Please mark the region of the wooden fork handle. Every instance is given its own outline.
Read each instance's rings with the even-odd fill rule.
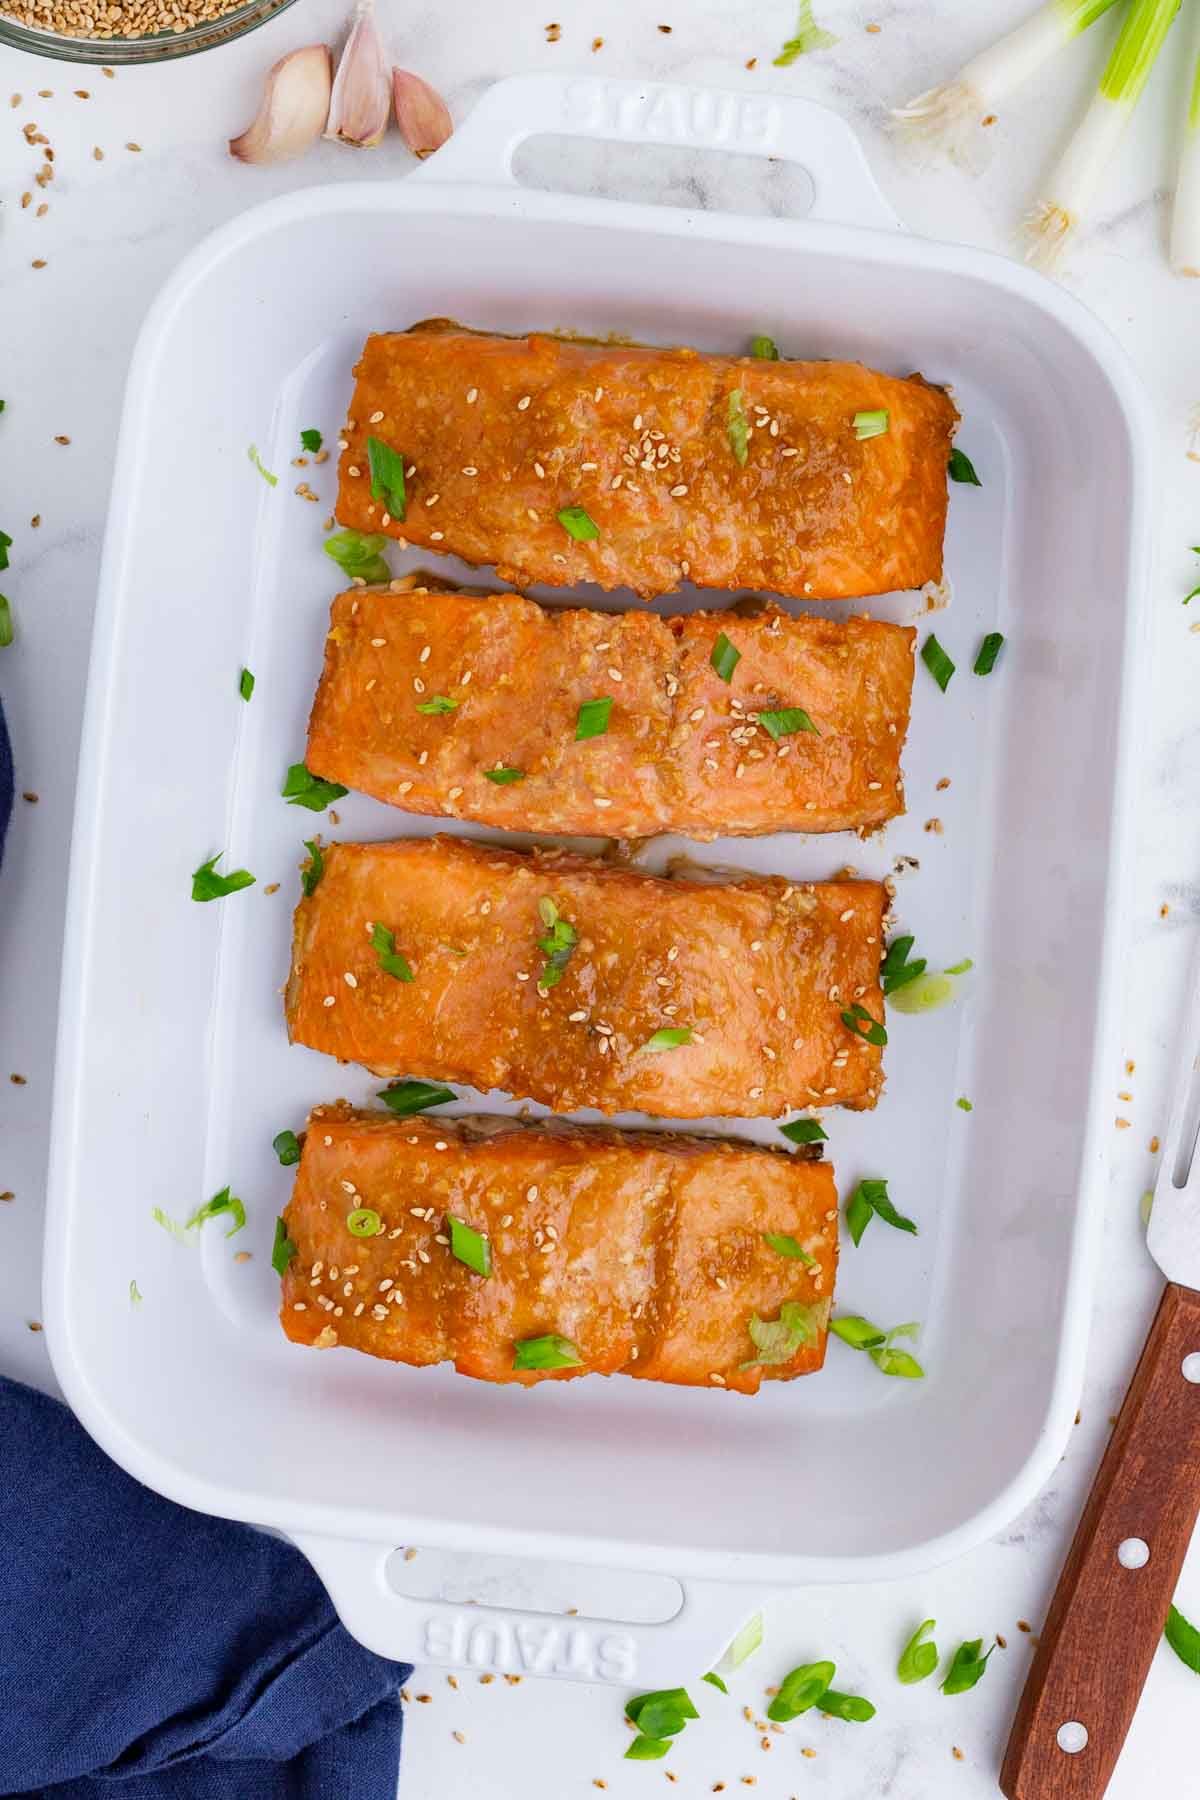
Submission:
[[[1163,1629],[1200,1507],[1200,1291],[1170,1283],[1165,1291],[1055,1591],[1036,1655],[1016,1714],[1000,1776],[1000,1787],[1009,1800],[1101,1800],[1115,1767]]]

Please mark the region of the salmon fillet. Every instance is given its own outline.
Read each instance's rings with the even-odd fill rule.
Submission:
[[[950,443],[959,415],[946,393],[917,376],[899,380],[851,362],[767,360],[531,335],[523,339],[488,335],[439,321],[404,332],[371,335],[360,359],[339,468],[338,520],[344,525],[488,565],[514,585],[629,587],[644,599],[673,591],[685,578],[704,588],[758,588],[785,596],[833,599],[879,594],[941,580]],[[372,484],[368,443],[371,437],[398,453],[407,472],[403,497]],[[888,412],[887,431],[861,441],[854,415],[882,411]],[[558,516],[582,508],[596,533],[578,542]]]
[[[864,619],[795,618],[775,607],[756,615],[700,612],[665,620],[653,614],[548,609],[512,593],[478,596],[416,586],[405,592],[355,589],[334,599],[322,673],[309,724],[307,764],[324,776],[413,812],[465,818],[518,831],[634,837],[674,830],[699,839],[785,830],[875,829],[904,809],[899,759],[908,724],[915,631]],[[603,735],[576,741],[579,708],[599,697],[612,701]],[[814,726],[775,737],[780,709],[802,708]],[[727,681],[713,668],[713,655],[739,656]]]
[[[797,1155],[714,1139],[547,1122],[531,1127],[511,1119],[399,1120],[338,1106],[316,1110],[309,1122],[296,1183],[282,1220],[295,1249],[282,1280],[281,1323],[291,1341],[323,1348],[340,1345],[416,1366],[452,1360],[460,1373],[491,1381],[524,1383],[603,1372],[755,1393],[762,1378],[789,1379],[822,1366],[837,1259],[837,1193],[829,1166]],[[803,1341],[781,1346],[783,1360],[745,1367],[765,1352],[750,1336],[751,1317],[775,1321],[787,1302],[799,1303]],[[566,1340],[581,1361],[552,1369],[514,1370],[515,1345],[552,1334]],[[449,1238],[451,1216],[487,1238],[491,1273],[485,1277],[454,1256]],[[789,1236],[813,1260],[808,1264],[767,1244],[764,1232]],[[349,1215],[372,1236],[351,1235]]]
[[[663,1117],[768,1116],[812,1104],[872,1108],[882,1084],[881,1051],[842,1021],[856,1002],[880,1025],[884,1017],[879,978],[885,891],[878,882],[791,883],[781,878],[664,879],[601,860],[554,851],[521,853],[445,837],[330,845],[317,889],[297,905],[286,1007],[291,1040],[376,1071],[457,1081],[543,1102],[554,1110],[636,1110]]]

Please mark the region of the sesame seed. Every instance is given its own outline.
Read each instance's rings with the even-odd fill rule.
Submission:
[[[335,1005],[336,1001],[336,996],[332,995],[326,995],[323,1000],[323,1006],[329,1008]]]
[[[517,402],[517,411],[526,411],[531,403],[531,395],[525,395]]]
[[[474,477],[478,475],[478,469],[476,466],[468,465],[462,468],[461,473],[465,476],[470,477]]]
[[[354,989],[358,986],[355,975],[350,971],[345,971],[343,977],[345,983],[349,988]]]
[[[430,541],[435,542],[442,541],[445,534],[441,531],[435,531],[430,534]]]
[[[383,421],[385,415],[383,411],[377,410],[369,416],[369,422],[373,424]]]
[[[593,803],[598,808],[606,808],[612,805],[611,799],[606,797],[597,795],[593,797]]]
[[[724,1376],[718,1372],[712,1371],[709,1375],[709,1381],[715,1385],[725,1386],[726,1384]]]
[[[468,404],[474,404],[478,397],[478,390],[475,386],[467,390],[466,399]]]
[[[670,489],[670,495],[673,497],[682,497],[687,494],[688,488],[686,484],[678,484]]]
[[[545,470],[541,462],[535,461],[533,466],[536,474],[539,479],[545,479]]]

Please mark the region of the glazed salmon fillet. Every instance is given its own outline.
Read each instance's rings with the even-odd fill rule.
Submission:
[[[949,456],[958,413],[946,393],[917,376],[898,379],[850,362],[769,360],[557,338],[491,336],[436,320],[411,330],[370,336],[358,364],[340,464],[337,518],[343,525],[491,566],[512,585],[629,587],[644,599],[674,591],[683,580],[715,589],[755,588],[790,597],[838,600],[918,587],[941,580]],[[404,486],[372,478],[370,439],[403,458]],[[859,438],[855,415],[886,413],[886,430]]]
[[[795,618],[775,607],[756,614],[694,613],[676,618],[547,608],[514,594],[472,595],[414,586],[405,592],[358,588],[335,598],[308,738],[307,764],[322,775],[407,810],[531,832],[636,837],[673,830],[699,839],[780,831],[872,830],[904,810],[899,758],[908,726],[915,631],[864,619]],[[603,733],[577,740],[580,708],[608,701]]]
[[[286,1008],[291,1040],[386,1075],[412,1075],[506,1090],[564,1112],[586,1107],[686,1119],[710,1116],[778,1116],[789,1108],[825,1105],[872,1108],[883,1083],[879,1039],[884,1014],[879,975],[886,894],[877,881],[797,883],[774,877],[665,879],[595,858],[554,851],[514,852],[442,836],[379,843],[340,843],[326,848],[320,882],[297,906]]]
[[[822,1366],[837,1259],[837,1195],[830,1167],[802,1156],[723,1140],[549,1122],[530,1127],[512,1119],[395,1119],[338,1106],[317,1110],[310,1119],[293,1193],[281,1222],[294,1249],[282,1279],[281,1323],[291,1341],[323,1349],[339,1345],[415,1366],[452,1361],[459,1373],[494,1382],[534,1383],[599,1372],[754,1393],[764,1378],[790,1379]],[[546,1368],[514,1369],[518,1344],[557,1338]],[[749,1329],[754,1319],[789,1324],[780,1344],[756,1343]],[[474,1234],[470,1264],[456,1257],[452,1218]],[[769,1245],[763,1233],[789,1237],[811,1263]]]

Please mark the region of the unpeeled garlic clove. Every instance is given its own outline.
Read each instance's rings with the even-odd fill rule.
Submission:
[[[270,164],[302,154],[319,136],[328,116],[332,85],[332,62],[328,46],[318,44],[296,50],[277,61],[268,73],[259,110],[250,128],[229,142],[229,151],[235,158],[251,164]]]
[[[453,133],[453,124],[449,110],[439,94],[423,79],[408,71],[392,68],[392,93],[397,124],[407,146],[418,158],[424,159],[441,147]]]
[[[378,144],[387,129],[391,102],[388,61],[375,20],[373,0],[359,0],[349,35],[339,61],[333,87],[324,137],[356,147],[367,148]]]

